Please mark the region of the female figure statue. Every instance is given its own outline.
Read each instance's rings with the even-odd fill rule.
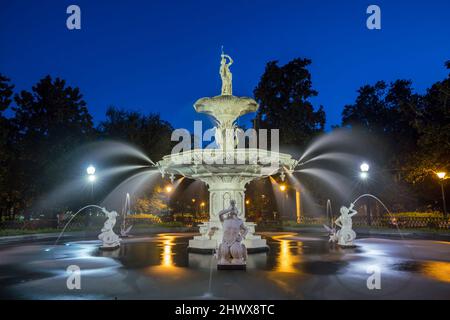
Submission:
[[[222,81],[222,90],[221,94],[224,95],[232,95],[232,74],[230,70],[230,66],[233,64],[233,60],[230,56],[223,53],[222,52],[221,59],[220,74]],[[227,63],[227,59],[229,60],[228,65]]]

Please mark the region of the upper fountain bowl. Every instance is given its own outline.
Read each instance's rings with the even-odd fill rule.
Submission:
[[[248,113],[257,111],[259,107],[257,103],[254,99],[247,97],[238,97],[231,95],[218,95],[220,96],[202,98],[196,101],[194,105],[196,112],[208,114],[218,120],[222,124],[231,124],[239,117]]]

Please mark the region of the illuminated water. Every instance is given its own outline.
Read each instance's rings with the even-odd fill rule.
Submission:
[[[147,237],[125,239],[120,249],[113,252],[102,252],[98,250],[99,241],[77,241],[59,245],[49,252],[45,251],[47,243],[0,246],[0,298],[50,299],[193,299],[303,299],[400,298],[415,299],[450,298],[450,243],[424,240],[393,240],[370,238],[356,240],[356,249],[342,249],[330,247],[324,234],[265,233],[271,252],[249,255],[247,271],[218,271],[210,255],[187,253],[187,241],[193,234],[159,234]],[[78,265],[82,271],[81,290],[68,290],[66,286],[67,275],[65,271],[69,265]],[[382,289],[373,291],[366,289],[367,266],[378,265],[381,269]],[[415,257],[411,256],[406,246],[415,250]]]

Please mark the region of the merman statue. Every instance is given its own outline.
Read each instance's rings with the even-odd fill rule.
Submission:
[[[247,250],[245,246],[242,242],[247,234],[248,230],[243,221],[238,216],[239,213],[234,200],[230,200],[230,207],[219,212],[219,218],[222,224],[223,230],[223,237],[222,242],[219,246],[217,254],[218,262],[218,269],[245,269],[247,256]]]
[[[116,219],[118,215],[116,211],[109,211],[102,207],[102,211],[106,216],[107,218],[101,231],[102,232],[98,237],[103,243],[100,249],[105,250],[113,250],[119,248],[120,244],[120,239],[118,235],[114,233],[113,228],[116,223]]]
[[[341,246],[345,247],[349,247],[353,246],[353,241],[356,237],[356,233],[352,230],[352,217],[357,214],[357,211],[353,209],[355,203],[351,203],[349,208],[342,206],[340,209],[341,216],[338,217],[335,221],[336,226],[340,227],[340,230],[337,231],[335,237],[337,239],[337,243]]]

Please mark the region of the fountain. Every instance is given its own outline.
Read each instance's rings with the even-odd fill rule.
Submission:
[[[215,141],[217,146],[213,148],[189,150],[165,156],[156,164],[164,178],[167,173],[170,177],[179,176],[202,181],[207,184],[209,191],[209,221],[200,225],[200,235],[189,241],[189,250],[199,252],[213,252],[222,241],[223,233],[222,225],[219,219],[219,212],[230,206],[230,201],[234,200],[239,213],[239,218],[243,220],[248,232],[243,242],[249,252],[265,251],[268,247],[265,240],[255,234],[255,223],[245,221],[245,188],[248,183],[256,179],[272,176],[285,171],[292,172],[298,163],[291,155],[268,150],[261,148],[251,148],[239,147],[239,130],[235,123],[239,117],[248,113],[257,111],[259,106],[254,99],[247,97],[237,97],[232,94],[232,75],[229,68],[233,61],[229,56],[222,53],[221,60],[220,74],[222,79],[222,90],[220,96],[200,98],[194,105],[196,112],[208,114],[216,120]]]
[[[127,192],[124,206],[122,210],[122,222],[120,230],[120,234],[122,238],[127,237],[129,237],[129,233],[134,225],[131,225],[127,226],[127,218],[130,214],[131,207],[130,194],[128,193]]]

